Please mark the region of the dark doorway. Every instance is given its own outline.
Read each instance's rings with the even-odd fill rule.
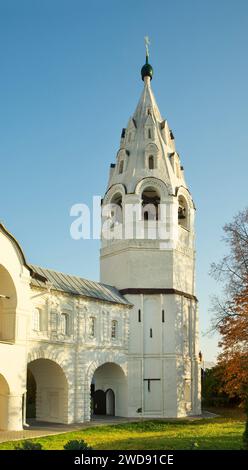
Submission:
[[[106,392],[106,414],[110,416],[115,416],[115,395],[112,389],[108,389]]]
[[[127,382],[125,374],[120,365],[110,362],[106,362],[96,368],[91,381],[91,411],[92,419],[96,419],[100,416],[104,417],[106,414],[106,420],[114,416],[127,416]]]
[[[106,395],[104,391],[102,390],[97,390],[94,392],[93,399],[93,413],[97,415],[105,415],[106,413]]]

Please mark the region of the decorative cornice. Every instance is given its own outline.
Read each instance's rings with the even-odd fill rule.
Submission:
[[[172,288],[128,288],[124,289],[119,289],[119,292],[123,295],[131,294],[133,295],[140,294],[155,295],[153,294],[175,295],[179,295],[192,300],[198,301],[197,297],[191,294]]]

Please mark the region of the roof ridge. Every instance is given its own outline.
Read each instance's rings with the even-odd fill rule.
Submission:
[[[106,284],[99,281],[89,279],[75,274],[66,273],[65,271],[60,271],[55,269],[43,267],[42,266],[31,263],[29,263],[29,266],[35,268],[37,268],[43,271],[48,271],[63,275],[72,277],[84,280],[90,282],[100,284],[100,285],[109,287],[114,288],[117,290],[118,290],[116,287],[109,284]]]

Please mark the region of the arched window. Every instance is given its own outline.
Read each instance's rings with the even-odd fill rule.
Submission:
[[[178,221],[179,225],[185,228],[187,228],[188,224],[188,214],[187,205],[186,201],[183,196],[179,196],[178,201]]]
[[[62,313],[61,316],[61,333],[66,336],[70,334],[70,319],[69,314],[65,313]]]
[[[124,164],[124,160],[121,160],[119,163],[119,174],[122,174],[123,172]]]
[[[14,283],[10,275],[6,269],[0,263],[0,341],[8,341],[12,342],[14,340],[16,331],[15,324],[16,326],[16,313],[17,297]]]
[[[89,335],[91,338],[95,337],[96,333],[96,321],[95,317],[90,317],[89,322]]]
[[[158,220],[159,216],[159,211],[160,197],[155,189],[151,187],[147,187],[149,188],[145,188],[142,194],[142,207],[143,219],[146,220]]]
[[[111,325],[111,337],[112,339],[116,339],[118,334],[118,322],[116,320],[112,320]]]
[[[150,170],[154,169],[154,159],[153,155],[150,155],[148,161],[148,166]]]
[[[33,331],[40,331],[41,329],[41,312],[39,308],[35,308],[33,312]]]

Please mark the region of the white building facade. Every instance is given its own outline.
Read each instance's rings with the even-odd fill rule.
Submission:
[[[200,371],[198,355],[198,316],[195,292],[194,205],[185,181],[180,159],[175,147],[175,141],[167,122],[161,116],[151,88],[152,70],[147,57],[146,64],[142,69],[144,87],[138,106],[126,129],[123,129],[115,164],[111,165],[109,181],[102,203],[103,230],[100,263],[101,278],[99,283],[45,269],[28,264],[19,244],[4,226],[0,224],[0,429],[21,430],[29,417],[41,421],[64,423],[78,423],[90,420],[92,415],[113,415],[127,417],[178,417],[200,414]]]

